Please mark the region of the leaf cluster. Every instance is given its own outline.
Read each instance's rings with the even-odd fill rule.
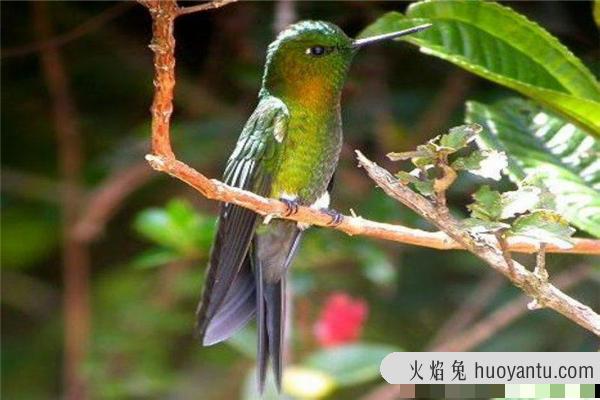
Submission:
[[[554,202],[552,196],[543,185],[535,186],[541,183],[532,176],[526,182],[521,182],[517,190],[502,193],[492,189],[487,185],[480,187],[473,195],[474,202],[467,206],[471,216],[463,222],[465,228],[475,234],[492,233],[505,238],[509,236],[520,236],[528,239],[538,245],[542,243],[550,243],[567,248],[571,246],[570,237],[575,231],[561,215],[553,210]],[[411,185],[425,197],[447,190],[461,170],[487,178],[501,180],[502,172],[507,166],[507,156],[502,152],[470,146],[482,131],[482,126],[475,124],[453,127],[445,134],[436,136],[425,144],[419,145],[415,151],[387,154],[390,159],[396,161],[410,160],[416,168],[409,172],[399,171],[396,175],[400,182]]]

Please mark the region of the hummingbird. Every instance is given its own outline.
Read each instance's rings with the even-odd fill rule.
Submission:
[[[359,49],[368,45],[422,31],[431,25],[427,24],[400,31],[359,39],[351,39],[336,25],[321,21],[300,21],[283,30],[268,47],[258,104],[243,128],[234,150],[225,167],[223,181],[231,186],[251,191],[259,195],[281,200],[286,206],[285,217],[294,214],[300,205],[323,210],[331,216],[331,225],[339,224],[343,217],[329,208],[331,187],[342,144],[342,125],[340,107],[341,94],[351,62]],[[269,360],[274,374],[277,390],[281,389],[286,313],[286,275],[306,226],[286,219],[264,219],[251,210],[229,203],[221,205],[202,298],[198,307],[196,329],[204,346],[209,346],[228,339],[255,316],[257,327],[257,383],[261,394],[264,388]]]

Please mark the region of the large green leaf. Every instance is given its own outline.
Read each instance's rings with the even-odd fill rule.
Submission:
[[[324,372],[333,378],[338,385],[343,386],[355,385],[367,382],[379,376],[379,366],[384,357],[398,349],[390,346],[361,343],[346,345],[322,350],[308,357],[304,364],[309,367]]]
[[[402,39],[419,46],[422,52],[444,59],[485,78],[510,88],[532,98],[594,134],[600,136],[600,84],[584,64],[555,38],[537,24],[508,8],[492,2],[474,1],[424,1],[410,5],[405,16],[397,12],[388,13],[367,28],[360,36],[379,34],[405,28],[408,21],[430,21],[434,27],[415,35],[409,35]]]
[[[475,102],[467,102],[467,121],[484,125],[484,130],[480,135],[480,144],[486,147],[505,151],[509,158],[508,171],[512,179],[518,182],[529,176],[535,175],[554,196],[556,209],[562,215],[573,225],[600,238],[600,143],[591,136],[559,118],[542,110],[530,102],[515,98],[502,101],[490,106]]]

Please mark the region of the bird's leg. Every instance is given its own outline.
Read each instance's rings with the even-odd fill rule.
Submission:
[[[284,217],[288,217],[294,215],[298,212],[299,208],[299,204],[296,200],[292,200],[285,198],[280,198],[280,201],[284,203],[286,207],[286,211],[283,215]]]
[[[337,226],[341,224],[343,220],[344,216],[336,210],[327,208],[321,208],[320,210],[331,217],[331,221],[328,224],[328,226]]]

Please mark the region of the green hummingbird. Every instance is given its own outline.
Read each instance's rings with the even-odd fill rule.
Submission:
[[[325,210],[332,216],[332,224],[341,223],[341,215],[329,209],[329,192],[342,144],[342,124],[340,110],[340,97],[350,64],[357,50],[367,45],[428,29],[429,24],[378,36],[353,40],[334,24],[320,21],[303,21],[292,25],[280,33],[268,48],[258,105],[248,120],[226,165],[223,180],[229,185],[286,202],[288,216],[296,212],[299,205]],[[289,220],[275,219],[267,224],[253,211],[231,204],[222,204],[220,212],[202,299],[197,312],[197,329],[203,344],[207,346],[226,340],[256,315],[258,339],[257,352],[257,375],[259,391],[263,390],[270,358],[277,388],[281,387],[282,353],[286,315],[286,274],[298,245],[302,232],[306,227]]]

